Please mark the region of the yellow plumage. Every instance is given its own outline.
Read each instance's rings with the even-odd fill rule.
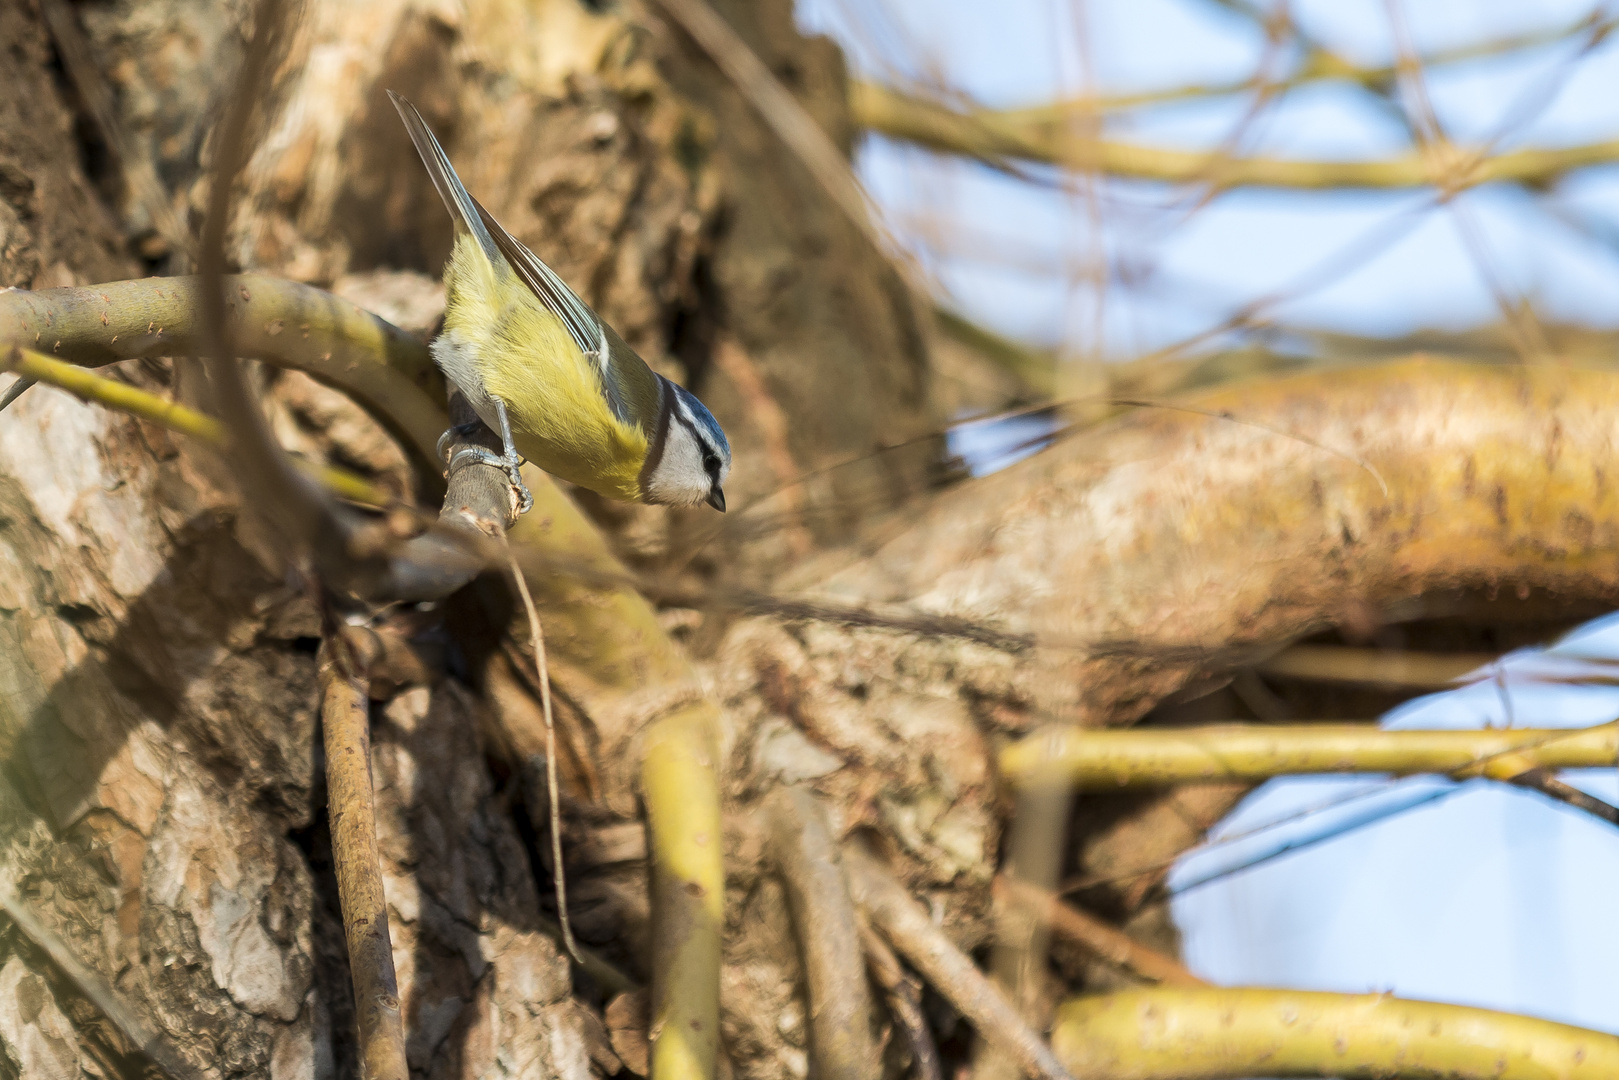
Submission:
[[[621,422],[609,408],[597,369],[573,341],[561,319],[545,307],[515,274],[493,266],[471,234],[460,232],[445,274],[447,293],[445,333],[459,348],[467,348],[489,394],[506,402],[515,444],[522,454],[550,474],[610,496],[633,501],[641,497],[639,473],[648,451],[648,437],[639,424]],[[623,388],[639,399],[642,416],[656,411],[656,386]]]

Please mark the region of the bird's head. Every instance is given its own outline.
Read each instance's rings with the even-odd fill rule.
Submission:
[[[685,506],[706,503],[723,512],[725,501],[722,485],[730,470],[731,454],[727,439],[715,418],[697,398],[679,385],[664,380],[665,406],[650,445],[647,462],[642,473],[642,487],[649,503]]]

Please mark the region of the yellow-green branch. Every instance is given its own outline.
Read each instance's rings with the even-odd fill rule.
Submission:
[[[651,1069],[657,1080],[713,1080],[717,1072],[721,931],[724,924],[724,867],[718,784],[718,716],[712,704],[698,701],[651,725],[645,736],[641,776],[651,842],[654,939]]]
[[[999,762],[1003,775],[1016,784],[1065,780],[1084,789],[1220,781],[1255,781],[1286,774],[1371,772],[1403,774],[1430,773],[1509,779],[1535,768],[1612,767],[1619,756],[1619,722],[1582,729],[1518,729],[1387,731],[1368,724],[1215,726],[1181,730],[1140,730],[1116,731],[1052,727],[1004,749]]]
[[[1619,139],[1561,148],[1524,149],[1491,155],[1460,146],[1372,161],[1336,161],[1249,157],[1144,146],[1117,140],[1089,138],[1058,125],[985,110],[966,113],[871,82],[850,83],[849,100],[854,122],[868,130],[945,152],[991,160],[1013,158],[1132,179],[1173,183],[1205,183],[1221,189],[1249,186],[1308,189],[1436,187],[1451,191],[1493,182],[1545,185],[1576,169],[1619,161]]]
[[[225,278],[236,353],[302,371],[352,397],[437,475],[436,439],[445,426],[444,409],[422,388],[433,379],[433,363],[425,342],[347,301],[309,286],[268,276],[248,274]],[[0,342],[26,346],[89,368],[129,359],[206,353],[196,277],[137,279],[78,288],[0,291]]]
[[[1287,76],[1266,83],[1256,76],[1216,83],[1186,84],[1130,93],[1096,95],[1027,108],[1001,111],[1000,115],[1023,122],[1070,123],[1077,118],[1269,90],[1287,91],[1318,81],[1334,80],[1351,83],[1373,91],[1394,85],[1398,70],[1392,65],[1358,65],[1321,46],[1308,46],[1297,68]],[[1416,59],[1424,70],[1555,44],[1583,34],[1595,37],[1610,32],[1616,23],[1613,18],[1596,18],[1588,15],[1573,23],[1551,29],[1504,36],[1428,53]]]
[[[228,444],[228,434],[219,421],[179,404],[28,349],[14,348],[0,355],[0,369],[16,372],[20,376],[61,388],[80,398],[140,418],[222,449]],[[346,471],[294,459],[298,467],[336,496],[358,502],[381,507],[393,502],[389,495],[361,478]]]
[[[1255,989],[1159,988],[1072,1000],[1061,1009],[1052,1036],[1053,1048],[1074,1075],[1103,1080],[1218,1080],[1259,1075],[1300,1076],[1446,1078],[1450,1080],[1606,1080],[1619,1074],[1619,1037],[1542,1020],[1468,1007],[1403,1000],[1385,995],[1355,995]]]

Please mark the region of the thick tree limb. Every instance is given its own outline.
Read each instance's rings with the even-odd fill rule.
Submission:
[[[673,18],[738,88],[770,128],[799,159],[825,193],[880,252],[890,250],[865,193],[843,153],[802,106],[732,28],[709,5],[708,0],[655,0],[656,6]]]
[[[1469,1007],[1402,1000],[1386,995],[1346,995],[1281,990],[1161,988],[1076,999],[1062,1008],[1052,1039],[1056,1052],[1076,1075],[1105,1080],[1218,1080],[1258,1075],[1447,1078],[1454,1080],[1602,1080],[1619,1074],[1619,1037],[1551,1022]]]
[[[934,924],[918,904],[863,845],[856,843],[844,847],[844,862],[854,897],[874,926],[960,1013],[972,1022],[981,1035],[1012,1057],[1028,1076],[1048,1080],[1072,1080],[1070,1074],[1035,1031],[1031,1030],[1011,1002]]]
[[[137,144],[120,121],[113,94],[78,23],[77,13],[67,0],[42,0],[38,7],[56,45],[62,64],[84,107],[117,160],[128,195],[169,250],[172,272],[174,259],[188,263],[192,254],[191,238],[174,213],[167,190],[148,155]]]
[[[873,1080],[881,1075],[881,1058],[872,1034],[873,1009],[867,982],[850,974],[861,970],[862,952],[858,921],[839,853],[818,798],[801,788],[782,788],[769,795],[765,809],[768,816],[772,857],[784,883],[804,966],[808,998],[811,1062],[815,1076],[829,1080]]]
[[[1371,724],[1227,725],[1171,730],[1096,731],[1053,727],[1003,750],[1000,764],[1003,775],[1019,785],[1059,777],[1089,789],[1215,781],[1260,780],[1279,775],[1360,772],[1405,774],[1430,773],[1510,779],[1533,768],[1611,767],[1619,757],[1619,722],[1581,729],[1382,730]]]
[[[1018,694],[1034,706],[1090,726],[1131,720],[1204,673],[1224,673],[1274,653],[1279,645],[1340,622],[1412,615],[1484,602],[1502,592],[1565,610],[1599,610],[1619,598],[1619,489],[1607,481],[1619,470],[1619,374],[1559,367],[1492,367],[1416,359],[1400,363],[1310,372],[1241,384],[1184,399],[1193,411],[1146,409],[1089,429],[1010,469],[946,492],[873,557],[813,584],[806,598],[857,596],[969,621],[1038,643],[1013,674]]]
[[[363,1080],[409,1080],[402,1015],[390,941],[388,911],[380,867],[370,761],[369,700],[364,680],[346,671],[345,646],[328,640],[321,651],[318,670],[322,693],[322,721],[325,746],[330,832],[353,986]]]
[[[986,111],[967,113],[877,84],[859,81],[850,83],[850,105],[855,121],[869,130],[940,151],[989,160],[1021,159],[1131,179],[1172,183],[1200,183],[1223,189],[1249,186],[1309,189],[1438,187],[1448,193],[1491,182],[1546,185],[1574,170],[1619,161],[1619,139],[1560,148],[1521,149],[1496,154],[1453,146],[1447,154],[1415,153],[1374,161],[1320,161],[1250,157],[1152,147],[1112,140],[1089,138],[1058,125],[1035,123]]]

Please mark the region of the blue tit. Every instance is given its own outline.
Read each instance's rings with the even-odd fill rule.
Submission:
[[[460,451],[505,469],[518,493],[520,513],[533,503],[518,474],[519,453],[556,477],[620,500],[683,506],[705,502],[722,512],[726,508],[722,487],[732,463],[727,439],[714,417],[693,394],[655,372],[541,260],[503,228],[466,190],[435,137],[410,101],[388,91],[456,227],[456,240],[444,274],[447,297],[443,331],[430,347],[435,360],[481,419],[503,439],[503,456],[473,447]]]

